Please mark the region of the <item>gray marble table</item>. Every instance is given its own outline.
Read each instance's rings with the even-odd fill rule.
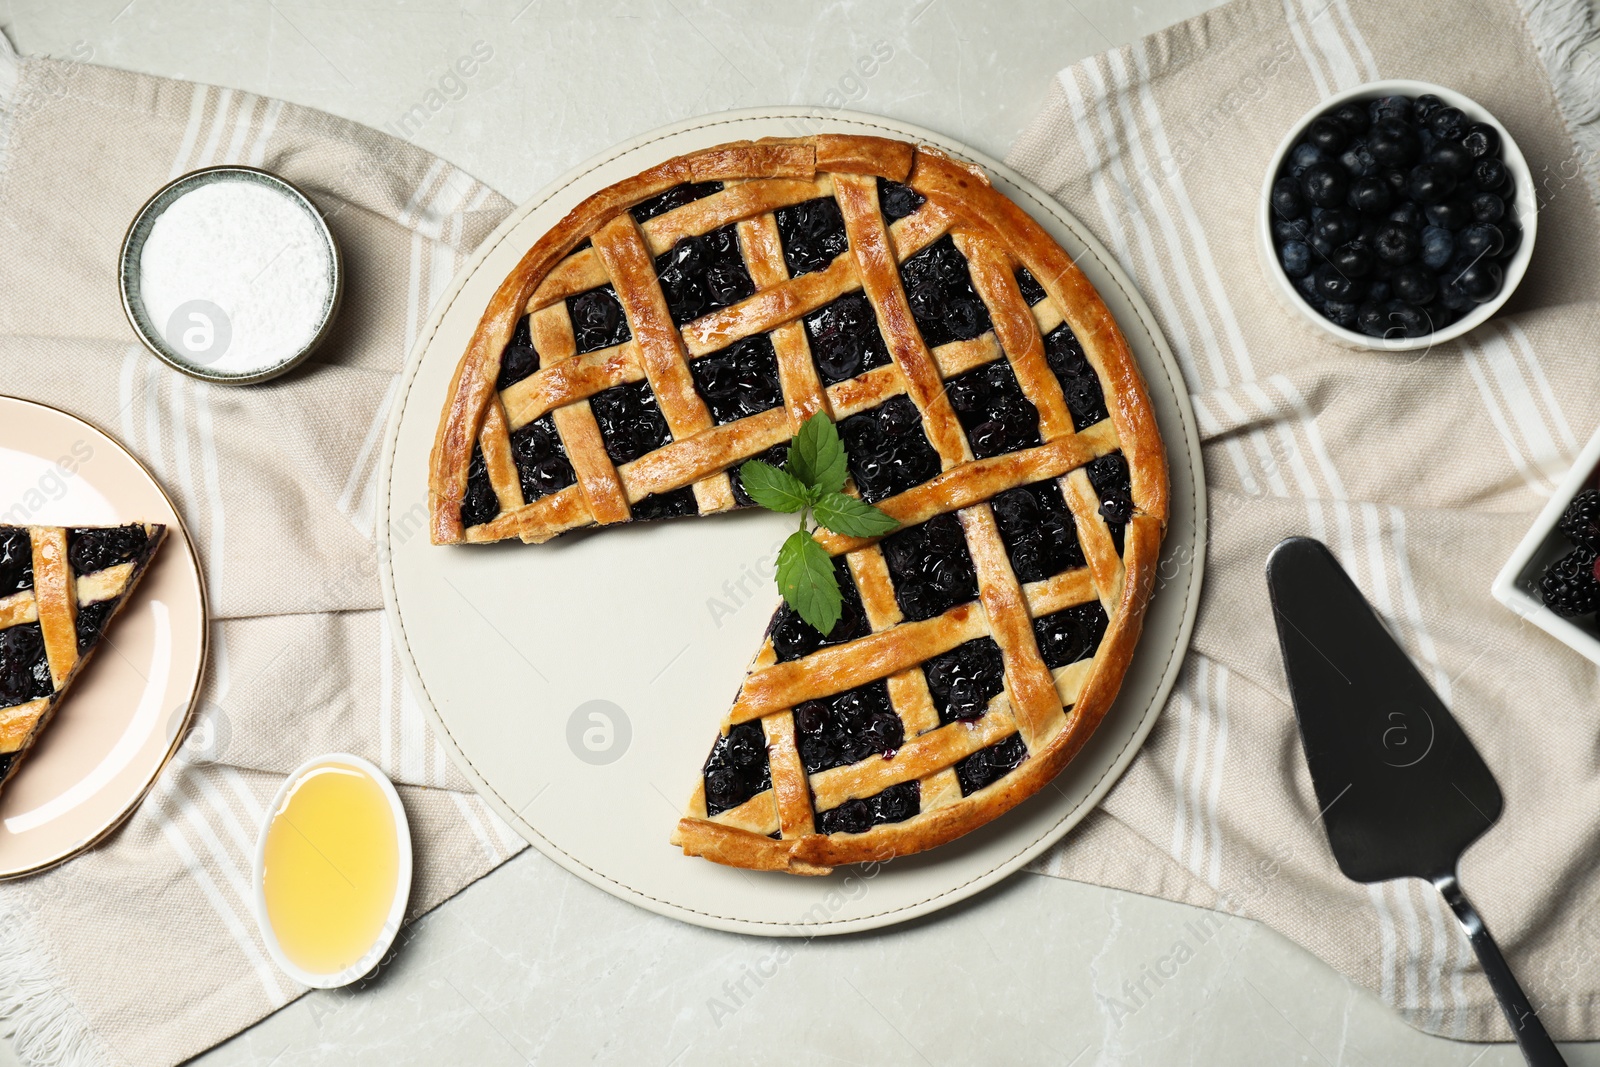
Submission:
[[[310,994],[196,1061],[207,1066],[308,1064],[761,1063],[1321,1064],[1508,1065],[1521,1062],[1513,1047],[1456,1044],[1414,1032],[1373,997],[1265,927],[1233,920],[1136,1014],[1117,1020],[1097,1001],[1165,952],[1198,912],[1189,907],[1026,874],[939,916],[876,934],[785,943],[716,933],[653,916],[588,886],[530,850],[414,924],[395,963],[363,991]],[[728,108],[777,103],[852,107],[926,124],[1001,158],[1061,66],[1208,8],[1212,0],[1022,0],[965,5],[958,0],[706,3],[695,0],[414,0],[410,1],[0,0],[0,24],[23,53],[67,54],[83,41],[99,63],[273,94],[390,130],[478,40],[495,52],[449,106],[403,132],[517,200],[609,144],[658,125]],[[1572,1064],[1600,1064],[1599,1045],[1569,1049]],[[882,60],[863,78],[855,61],[873,53]],[[0,1067],[16,1062],[0,1044]]]

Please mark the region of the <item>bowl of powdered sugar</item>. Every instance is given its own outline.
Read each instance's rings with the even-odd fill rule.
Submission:
[[[338,305],[343,278],[338,250],[325,221],[305,193],[279,177],[254,168],[223,165],[183,175],[157,192],[136,215],[124,241],[119,274],[124,310],[145,346],[160,359],[186,374],[209,381],[243,384],[267,380],[292,369],[312,353],[328,332]]]

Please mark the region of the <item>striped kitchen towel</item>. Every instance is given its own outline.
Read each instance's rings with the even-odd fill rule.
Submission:
[[[253,918],[249,880],[256,829],[284,774],[312,754],[338,749],[371,758],[399,784],[417,849],[411,913],[427,910],[526,846],[471,790],[434,738],[404,680],[382,609],[373,539],[376,454],[398,371],[420,326],[467,254],[511,208],[505,199],[443,161],[385,134],[311,110],[235,91],[114,71],[75,60],[19,59],[0,42],[0,391],[71,411],[121,438],[157,475],[178,504],[204,565],[213,617],[212,658],[194,731],[129,822],[100,847],[53,871],[0,887],[0,1013],[15,1030],[14,1049],[30,1065],[169,1064],[194,1055],[303,993],[268,960]],[[168,369],[136,344],[117,301],[116,263],[124,229],[145,198],[172,177],[200,166],[234,162],[266,167],[299,184],[323,210],[344,252],[347,280],[337,331],[303,369],[273,383],[244,388],[207,386]]]
[[[1219,909],[1219,922],[1242,914],[1274,927],[1381,996],[1417,1028],[1452,1037],[1507,1040],[1509,1033],[1474,956],[1434,888],[1417,880],[1361,887],[1342,878],[1327,847],[1294,725],[1266,596],[1264,558],[1281,537],[1309,533],[1330,545],[1481,749],[1506,794],[1505,815],[1465,857],[1463,879],[1553,1034],[1565,1038],[1600,1038],[1596,926],[1586,907],[1600,892],[1594,841],[1600,830],[1600,680],[1593,665],[1493,601],[1488,586],[1600,418],[1600,232],[1591,195],[1600,140],[1594,126],[1600,65],[1576,49],[1593,35],[1585,0],[1455,0],[1447,8],[1401,0],[1243,0],[1061,71],[1009,161],[1061,200],[1101,238],[1146,296],[1182,366],[1200,427],[1211,507],[1205,585],[1192,647],[1175,690],[1141,754],[1095,814],[1032,869]],[[1339,348],[1288,314],[1268,291],[1253,229],[1262,177],[1283,132],[1327,95],[1378,78],[1414,78],[1448,85],[1483,103],[1509,128],[1536,171],[1540,214],[1533,265],[1505,312],[1458,343],[1387,356]],[[1105,972],[1097,977],[1101,1009],[1117,1024],[1158,995],[1160,977]],[[1191,931],[1175,930],[1168,972],[1206,943]],[[1195,546],[1169,545],[1170,565],[1181,565]]]

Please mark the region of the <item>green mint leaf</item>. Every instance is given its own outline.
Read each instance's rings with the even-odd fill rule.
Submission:
[[[824,414],[818,413],[805,422],[790,445],[785,469],[805,484],[818,490],[819,494],[836,493],[843,489],[848,472],[845,450],[833,422]]]
[[[814,502],[814,513],[817,520],[822,526],[836,534],[849,537],[875,537],[889,532],[900,526],[899,522],[879,509],[858,499],[835,491],[822,496]]]
[[[746,493],[760,506],[781,513],[793,513],[801,511],[811,503],[811,495],[806,484],[784,470],[758,460],[749,460],[740,467],[740,477]]]
[[[777,561],[777,581],[783,597],[805,622],[826,636],[841,618],[842,598],[832,560],[808,531],[799,531],[789,536],[780,549]]]

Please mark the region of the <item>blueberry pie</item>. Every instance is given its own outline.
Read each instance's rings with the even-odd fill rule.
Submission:
[[[1152,408],[1133,356],[1107,309],[1067,254],[978,170],[931,149],[876,137],[828,136],[724,145],[673,159],[592,196],[534,245],[494,296],[454,377],[430,462],[430,531],[433,542],[544,541],[573,528],[748,507],[737,469],[748,458],[776,459],[804,420],[821,411],[833,419],[847,448],[851,491],[901,522],[884,538],[853,539],[822,532],[845,598],[841,621],[826,635],[780,607],[715,742],[673,841],[689,853],[730,865],[803,873],[927,849],[987,822],[1041,788],[1082,748],[1115,697],[1138,637],[1166,518],[1167,467]]]
[[[0,525],[0,787],[9,779],[104,636],[107,626],[126,601],[165,536],[165,526],[152,524],[112,527],[25,527]]]

